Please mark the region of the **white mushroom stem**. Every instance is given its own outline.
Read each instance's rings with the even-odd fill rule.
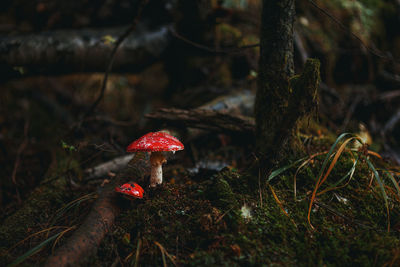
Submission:
[[[150,185],[151,187],[155,187],[159,184],[162,184],[162,164],[166,162],[166,160],[162,153],[163,152],[152,152],[150,156],[151,170]]]

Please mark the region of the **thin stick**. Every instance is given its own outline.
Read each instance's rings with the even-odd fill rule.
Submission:
[[[259,43],[242,46],[228,49],[215,49],[202,44],[197,43],[181,35],[177,32],[171,27],[169,27],[169,30],[174,37],[183,41],[184,42],[189,44],[197,48],[211,53],[222,54],[238,53],[243,52],[243,50],[251,48],[259,47],[260,45]]]
[[[140,19],[142,11],[146,4],[147,4],[148,0],[142,0],[139,4],[137,14],[133,22],[126,30],[117,40],[113,49],[110,56],[109,62],[107,66],[99,96],[98,97],[85,114],[82,119],[82,121],[90,115],[96,108],[102,99],[103,98],[106,87],[109,74],[111,72],[116,53],[119,47],[126,38],[135,30],[138,23]]]

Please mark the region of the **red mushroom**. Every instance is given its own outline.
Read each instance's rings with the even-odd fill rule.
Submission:
[[[127,147],[126,152],[151,152],[150,157],[151,169],[150,186],[154,187],[162,183],[162,164],[166,162],[166,159],[161,151],[173,151],[173,152],[184,149],[184,145],[176,138],[164,132],[150,132],[133,142]]]
[[[130,183],[127,183],[115,188],[115,191],[123,194],[129,198],[143,198],[143,195],[144,191],[142,187],[136,183],[132,182],[128,182]]]

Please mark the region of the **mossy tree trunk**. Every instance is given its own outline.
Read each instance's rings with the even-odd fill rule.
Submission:
[[[259,158],[261,163],[261,169],[268,172],[272,166],[280,157],[284,146],[296,126],[296,123],[301,116],[310,111],[315,104],[316,100],[316,90],[318,82],[319,72],[319,63],[316,59],[307,61],[303,74],[295,79],[292,79],[294,73],[293,52],[293,25],[295,14],[295,0],[263,0],[261,33],[260,38],[261,42],[260,53],[258,89],[256,97],[255,109],[256,125],[256,140]]]

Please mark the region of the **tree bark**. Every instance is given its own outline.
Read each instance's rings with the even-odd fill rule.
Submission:
[[[288,106],[288,99],[290,94],[289,79],[294,74],[293,51],[293,24],[295,13],[295,0],[263,0],[262,17],[262,22],[260,39],[259,83],[256,98],[255,108],[256,126],[256,141],[260,158],[265,162],[267,160],[272,161],[277,156],[276,152],[283,142],[284,135],[278,131],[279,126],[285,119],[283,116]]]
[[[256,130],[256,140],[259,158],[261,162],[261,169],[265,171],[269,170],[275,162],[279,160],[285,144],[296,126],[296,123],[300,117],[310,111],[315,104],[319,73],[319,62],[315,60],[307,61],[304,73],[295,79],[291,80],[294,74],[293,59],[293,24],[295,13],[295,0],[263,0],[262,21],[260,40],[260,54],[258,87],[255,104]]]

